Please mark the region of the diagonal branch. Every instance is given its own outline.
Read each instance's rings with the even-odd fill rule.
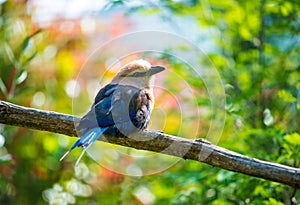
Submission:
[[[296,188],[300,188],[300,169],[274,163],[268,162],[245,156],[212,144],[210,142],[203,140],[190,140],[177,137],[158,132],[148,131],[144,131],[128,138],[116,136],[107,136],[101,139],[110,143],[111,143],[143,150],[158,152],[170,155],[202,162],[224,169],[277,182],[291,186]],[[16,105],[6,102],[0,100],[0,123],[17,126],[25,127],[38,130],[43,130],[51,132],[59,133],[71,136],[77,136],[74,126],[74,121],[80,120],[76,117],[69,115],[29,108]]]

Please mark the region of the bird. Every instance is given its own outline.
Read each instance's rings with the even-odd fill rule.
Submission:
[[[77,147],[82,147],[83,151],[77,160],[74,166],[78,166],[79,162],[86,151],[90,146],[104,134],[121,133],[122,136],[128,137],[129,135],[146,129],[149,122],[151,113],[154,106],[154,99],[153,88],[155,77],[154,75],[161,72],[166,69],[162,66],[152,66],[148,61],[141,59],[130,62],[122,67],[118,73],[113,78],[110,83],[106,85],[98,91],[90,110],[80,119],[79,123],[76,127],[76,130],[81,136],[65,154],[60,159],[61,162],[71,151]]]

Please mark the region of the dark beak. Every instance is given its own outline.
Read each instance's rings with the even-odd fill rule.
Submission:
[[[151,76],[158,73],[163,71],[164,69],[165,71],[165,68],[161,66],[151,66],[150,70],[146,73],[150,76]]]

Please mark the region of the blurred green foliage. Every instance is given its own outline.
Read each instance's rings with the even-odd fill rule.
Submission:
[[[184,1],[158,1],[158,5],[152,4],[148,7],[131,5],[125,7],[125,11],[129,16],[138,12],[144,15],[156,15],[166,21],[165,11],[182,18],[187,17],[194,17],[200,27],[212,29],[212,37],[218,48],[207,54],[219,71],[226,90],[226,109],[227,115],[225,127],[219,145],[246,155],[299,168],[300,114],[300,4],[298,0],[220,1],[213,0],[203,1],[192,0]],[[87,157],[84,158],[85,163],[73,170],[74,159],[60,163],[58,159],[73,140],[56,134],[0,125],[0,148],[0,204],[65,204],[69,203],[84,204],[209,204],[219,205],[240,204],[259,204],[272,205],[300,203],[300,194],[292,188],[276,183],[223,170],[188,160],[179,162],[163,173],[144,177],[127,177],[107,170],[97,165]],[[60,30],[56,25],[42,29],[34,22],[28,8],[29,2],[15,1],[0,1],[0,99],[10,101],[18,104],[66,113],[72,113],[71,95],[67,91],[87,57],[87,36],[75,29],[70,31]],[[193,88],[203,87],[203,82],[187,72],[182,72],[180,76],[187,80]],[[209,97],[200,92],[197,102],[200,107],[210,107]],[[104,9],[110,9],[127,4],[129,1],[111,1]],[[178,91],[173,79],[167,78],[165,84],[174,92]],[[168,123],[178,123],[178,115],[171,110]],[[180,74],[182,67],[174,60],[168,65]],[[167,125],[166,133],[175,133],[174,127]],[[89,106],[91,100],[85,100],[82,107]],[[103,74],[96,71],[88,75],[97,76]],[[112,30],[109,35],[113,36],[120,31]],[[203,122],[201,128],[209,126],[209,122]],[[100,61],[98,66],[105,66]],[[108,79],[113,75],[108,73]]]

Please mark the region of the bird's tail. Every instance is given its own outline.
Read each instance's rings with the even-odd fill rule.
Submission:
[[[96,127],[98,128],[93,128],[87,131],[82,135],[80,139],[77,140],[74,144],[60,159],[61,162],[74,148],[79,147],[83,147],[83,150],[81,154],[77,160],[75,165],[76,167],[79,163],[82,157],[86,151],[94,142],[95,141],[100,138],[100,136],[109,128],[104,128]]]

